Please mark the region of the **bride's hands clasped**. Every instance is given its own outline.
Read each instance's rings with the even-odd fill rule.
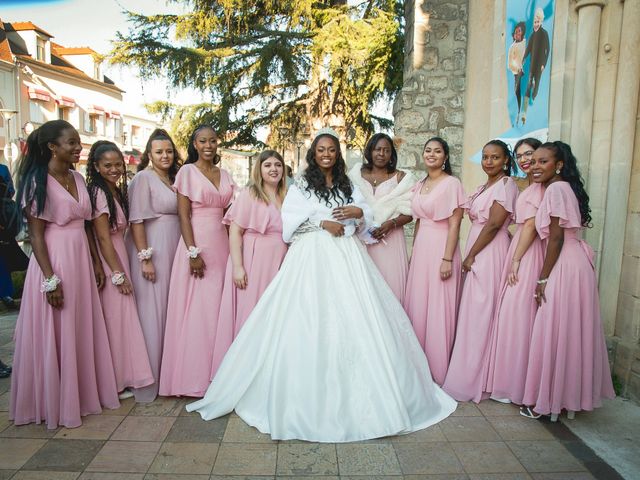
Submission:
[[[333,218],[340,221],[350,219],[357,219],[363,217],[363,212],[361,208],[351,205],[349,206],[343,206],[334,208],[332,212]]]

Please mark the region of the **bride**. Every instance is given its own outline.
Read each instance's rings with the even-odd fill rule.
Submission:
[[[455,410],[457,404],[433,382],[427,361],[403,309],[354,234],[367,238],[367,220],[371,220],[371,214],[360,191],[349,182],[336,133],[328,128],[318,133],[307,154],[308,168],[289,190],[282,206],[283,239],[291,245],[279,272],[266,290],[227,353],[204,397],[186,407],[188,411],[198,411],[206,421],[234,411],[247,423],[279,440],[294,439],[324,442],[349,442],[412,432],[440,422]]]

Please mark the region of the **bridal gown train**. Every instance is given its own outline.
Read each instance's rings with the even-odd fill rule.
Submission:
[[[204,398],[187,406],[188,411],[198,411],[205,421],[222,416],[234,410],[245,422],[276,439],[298,439],[323,442],[347,442],[408,433],[425,428],[444,419],[456,409],[456,403],[433,382],[427,361],[404,310],[366,252],[365,247],[354,236],[356,229],[353,220],[346,221],[344,237],[334,237],[318,227],[320,220],[331,220],[331,211],[337,204],[327,205],[305,190],[299,179],[289,190],[282,208],[284,240],[292,243],[279,272],[266,290],[227,353]],[[365,210],[365,218],[371,215],[358,188],[353,191],[353,204]]]

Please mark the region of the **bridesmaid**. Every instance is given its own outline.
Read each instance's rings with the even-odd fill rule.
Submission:
[[[496,308],[496,317],[492,342],[492,348],[488,368],[487,392],[491,392],[491,398],[504,403],[522,403],[528,361],[531,332],[537,308],[533,294],[543,259],[543,246],[535,228],[535,216],[545,191],[541,183],[532,183],[531,170],[531,160],[534,152],[542,143],[534,138],[526,138],[518,141],[515,146],[516,159],[521,169],[527,176],[530,184],[518,197],[516,204],[515,217],[517,228],[508,251],[502,276],[500,299]]]
[[[280,154],[273,150],[265,150],[260,155],[252,170],[251,184],[241,192],[223,219],[223,223],[229,226],[230,255],[227,264],[224,288],[216,336],[211,377],[213,378],[226,352],[264,291],[278,271],[287,251],[287,247],[282,238],[282,222],[280,211],[286,192],[286,178],[284,174],[284,162]]]
[[[576,160],[568,144],[558,141],[544,144],[534,152],[532,168],[533,181],[547,187],[535,219],[537,231],[546,244],[544,262],[538,278],[535,295],[539,307],[533,327],[523,403],[530,406],[520,409],[523,415],[535,418],[541,414],[550,415],[554,422],[564,408],[572,419],[575,411],[584,410],[590,411],[602,405],[602,398],[614,398],[614,394],[600,312],[597,284],[593,263],[593,252],[587,243],[579,238],[580,229],[588,227],[591,220],[588,196],[579,173]]]
[[[52,429],[62,426],[72,428],[82,425],[81,416],[101,413],[102,407],[117,408],[119,404],[108,339],[100,303],[85,224],[91,217],[91,204],[81,175],[72,168],[79,161],[82,145],[78,132],[66,121],[56,120],[45,123],[30,134],[27,140],[27,151],[18,168],[18,200],[23,206],[33,250],[26,276],[21,306],[17,322],[9,417],[17,425],[46,422],[47,428]]]
[[[227,261],[229,254],[229,241],[226,229],[222,222],[224,211],[230,205],[236,185],[229,174],[216,165],[221,161],[217,152],[218,136],[211,126],[204,125],[197,128],[191,136],[188,147],[188,158],[177,174],[175,182],[178,202],[178,212],[182,237],[177,248],[172,268],[159,393],[161,395],[202,397],[206,391],[210,382],[215,340]]]
[[[465,274],[459,309],[457,332],[450,363],[443,389],[457,400],[480,402],[486,389],[487,368],[491,346],[490,342],[496,305],[500,291],[500,279],[510,242],[510,235],[507,229],[512,220],[518,191],[517,185],[510,176],[513,159],[508,146],[500,140],[492,140],[485,145],[482,152],[482,167],[488,179],[468,201],[465,206],[472,223],[467,242],[462,269]]]
[[[165,328],[171,271],[172,264],[180,237],[180,227],[177,212],[177,198],[172,186],[180,164],[179,155],[169,134],[164,129],[157,129],[150,136],[138,168],[138,172],[129,185],[128,192],[130,207],[129,217],[130,227],[125,237],[132,275],[131,279],[137,300],[137,308],[155,382],[151,385],[134,390],[136,401],[145,403],[153,401],[157,397]]]
[[[413,250],[403,305],[412,323],[417,337],[427,357],[434,381],[439,385],[443,384],[447,372],[455,335],[458,303],[461,281],[461,257],[458,243],[460,226],[463,214],[464,194],[460,181],[452,175],[448,143],[440,137],[433,137],[426,142],[422,156],[427,170],[427,176],[416,186],[411,205],[413,216],[417,218]]]
[[[349,173],[349,177],[361,190],[368,204],[373,210],[375,227],[370,234],[378,242],[367,245],[367,250],[377,267],[399,301],[403,299],[406,285],[408,268],[408,257],[403,226],[412,221],[411,212],[411,190],[415,184],[415,178],[410,174],[397,168],[397,153],[391,138],[383,133],[377,133],[370,138],[364,150],[365,163],[355,165]]]
[[[126,191],[125,163],[122,153],[114,143],[107,141],[98,141],[91,146],[87,162],[87,184],[93,211],[93,224],[103,268],[107,275],[106,286],[99,292],[108,333],[118,391],[122,400],[134,395],[127,387],[137,388],[150,385],[154,382],[130,280],[129,261],[124,241],[124,232],[127,226],[128,205]]]

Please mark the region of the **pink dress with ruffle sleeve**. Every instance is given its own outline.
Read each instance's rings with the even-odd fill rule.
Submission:
[[[95,279],[92,261],[84,226],[86,220],[91,220],[91,204],[82,176],[77,172],[73,172],[78,196],[78,201],[50,175],[47,181],[47,193],[44,211],[37,216],[34,203],[30,208],[33,215],[46,222],[44,237],[53,271],[62,281],[64,304],[62,309],[51,308],[40,288],[44,276],[34,255],[30,257],[16,329],[9,417],[17,425],[46,422],[47,428],[52,429],[62,426],[72,428],[82,425],[81,416],[101,413],[102,407],[117,408],[119,403],[108,338]]]
[[[443,281],[440,276],[440,268],[445,250],[449,228],[449,220],[455,209],[462,207],[465,201],[464,193],[460,182],[457,178],[450,176],[443,180],[428,194],[420,194],[424,181],[417,183],[411,205],[413,216],[420,222],[411,257],[406,291],[403,305],[411,321],[418,340],[426,354],[434,381],[439,385],[443,383],[447,372],[455,335],[458,303],[461,283],[461,267],[460,248],[456,247],[453,257],[451,277]]]
[[[588,244],[579,238],[579,233],[582,228],[579,204],[568,182],[560,181],[548,186],[536,217],[536,228],[543,241],[549,237],[551,217],[559,217],[559,224],[564,230],[564,242],[558,258],[548,278],[545,290],[546,300],[537,311],[532,331],[528,367],[524,391],[523,404],[534,406],[534,411],[543,414],[559,414],[563,408],[571,411],[592,410],[600,406],[603,398],[614,398],[614,394],[600,311],[598,290],[593,261],[593,252]]]
[[[490,217],[490,209],[497,202],[510,214],[491,242],[477,254],[471,270],[464,275],[456,335],[449,368],[443,389],[458,401],[480,401],[486,389],[488,363],[491,345],[491,336],[496,306],[500,292],[500,281],[511,238],[507,227],[512,223],[518,191],[517,186],[512,178],[504,177],[485,189],[481,189],[468,200],[466,208],[472,223],[466,246],[465,256],[467,256]]]
[[[220,169],[220,183],[217,189],[193,163],[181,167],[176,177],[174,185],[178,193],[189,198],[191,205],[191,223],[196,246],[201,249],[201,256],[206,266],[203,279],[191,276],[189,260],[186,254],[187,246],[181,237],[174,258],[170,285],[159,394],[166,396],[185,396],[202,397],[209,386],[216,334],[227,260],[229,255],[229,242],[226,228],[222,222],[224,210],[230,205],[236,185],[227,171]]]

